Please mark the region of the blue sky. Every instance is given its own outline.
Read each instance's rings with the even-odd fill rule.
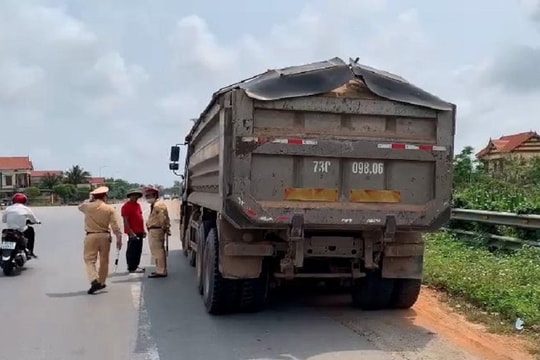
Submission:
[[[540,0],[455,1],[451,2],[395,0],[290,1],[200,1],[196,2],[125,0],[64,1],[56,0],[2,0],[0,4],[0,116],[6,123],[3,133],[23,132],[29,141],[23,142],[14,137],[3,137],[2,155],[30,155],[38,169],[64,169],[77,162],[95,174],[104,165],[103,174],[142,182],[170,184],[176,179],[167,169],[168,146],[182,140],[190,125],[189,119],[199,114],[217,88],[268,69],[330,58],[360,57],[362,63],[396,73],[431,92],[458,105],[456,147],[471,145],[478,149],[490,138],[512,133],[539,129],[540,73],[536,69],[540,61]]]

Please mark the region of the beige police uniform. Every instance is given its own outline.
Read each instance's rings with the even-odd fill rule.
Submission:
[[[91,283],[96,280],[101,284],[105,284],[106,279],[108,275],[109,257],[112,238],[111,237],[110,228],[116,234],[120,233],[120,228],[117,220],[115,208],[98,199],[91,202],[85,202],[79,205],[79,210],[85,215],[84,220],[86,235],[84,241],[84,246],[83,255],[88,279]],[[108,192],[108,187],[101,187],[91,192],[91,195],[103,194]],[[96,263],[99,256],[99,269],[96,269]]]
[[[156,267],[155,274],[167,274],[167,267],[165,249],[165,237],[169,231],[170,227],[170,221],[166,204],[162,201],[158,200],[154,203],[150,212],[146,223],[148,231],[148,240],[152,258],[155,262]]]

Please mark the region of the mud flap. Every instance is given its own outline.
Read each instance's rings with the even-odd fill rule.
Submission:
[[[241,237],[241,233],[231,226],[226,220],[220,219],[218,222],[219,244],[219,270],[223,278],[228,279],[254,279],[260,276],[262,269],[262,265],[264,257],[260,256],[235,256],[225,255],[225,248],[227,244],[234,243],[237,239]]]
[[[381,274],[383,278],[392,278],[397,279],[401,278],[408,279],[422,279],[423,269],[423,256],[407,257],[388,257],[384,256],[382,264],[382,272]]]
[[[385,246],[384,254],[382,262],[382,272],[381,274],[383,278],[408,279],[422,279],[423,267],[423,256],[425,247],[422,238],[422,234],[413,232],[396,233],[395,242],[390,243]]]
[[[220,251],[219,263],[219,269],[223,277],[227,279],[254,279],[260,276],[262,268],[263,257],[232,256],[222,255],[223,251]],[[220,245],[220,250],[224,247]]]

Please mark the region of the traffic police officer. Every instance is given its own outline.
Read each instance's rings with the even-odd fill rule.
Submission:
[[[162,201],[158,200],[159,192],[156,188],[149,187],[145,189],[145,198],[151,207],[146,224],[148,231],[148,238],[151,255],[155,262],[156,266],[155,272],[151,273],[148,277],[152,278],[158,278],[167,277],[167,266],[165,250],[165,237],[170,235],[170,221],[166,204]]]
[[[93,294],[97,291],[106,288],[105,282],[108,274],[110,246],[112,240],[110,230],[112,230],[116,237],[116,245],[119,250],[122,246],[122,234],[116,216],[116,211],[114,207],[106,203],[107,199],[108,187],[104,186],[93,190],[90,194],[90,199],[79,205],[79,210],[85,215],[84,218],[86,236],[84,240],[84,251],[83,255],[86,269],[87,276],[91,284],[88,294]],[[99,269],[96,269],[96,263],[99,256]]]

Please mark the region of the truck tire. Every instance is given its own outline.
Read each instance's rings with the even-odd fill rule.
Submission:
[[[188,249],[188,262],[191,267],[195,267],[196,265],[196,253],[192,248]]]
[[[195,262],[196,272],[197,286],[199,294],[202,295],[203,293],[202,271],[203,267],[203,257],[204,249],[207,237],[210,229],[215,228],[215,221],[203,221],[199,227],[196,234],[197,238],[197,247],[195,255],[196,259]]]
[[[190,227],[187,232],[184,235],[181,240],[182,250],[183,255],[186,257],[188,256],[188,251],[189,247],[188,240],[190,235],[191,229]],[[180,229],[180,234],[182,233],[182,229]]]
[[[260,276],[255,279],[249,279],[241,280],[239,287],[239,307],[240,311],[249,312],[256,312],[262,310],[265,306],[268,294],[269,286],[270,272],[266,263],[264,260]]]
[[[187,249],[184,241],[182,241],[182,255],[183,253],[184,257],[188,257],[188,251]]]
[[[223,278],[219,270],[219,246],[216,228],[212,228],[209,232],[206,241],[203,252],[202,283],[203,281],[203,301],[207,312],[214,315],[218,315],[228,313],[236,310],[237,297],[238,291],[238,281]]]
[[[392,299],[394,283],[392,279],[381,278],[380,272],[368,272],[364,278],[358,279],[353,282],[352,291],[353,304],[354,306],[364,310],[379,310],[389,308]]]
[[[421,288],[421,280],[417,279],[395,279],[394,282],[395,282],[391,302],[390,304],[392,308],[399,309],[407,309],[413,306],[416,302],[418,298]]]

